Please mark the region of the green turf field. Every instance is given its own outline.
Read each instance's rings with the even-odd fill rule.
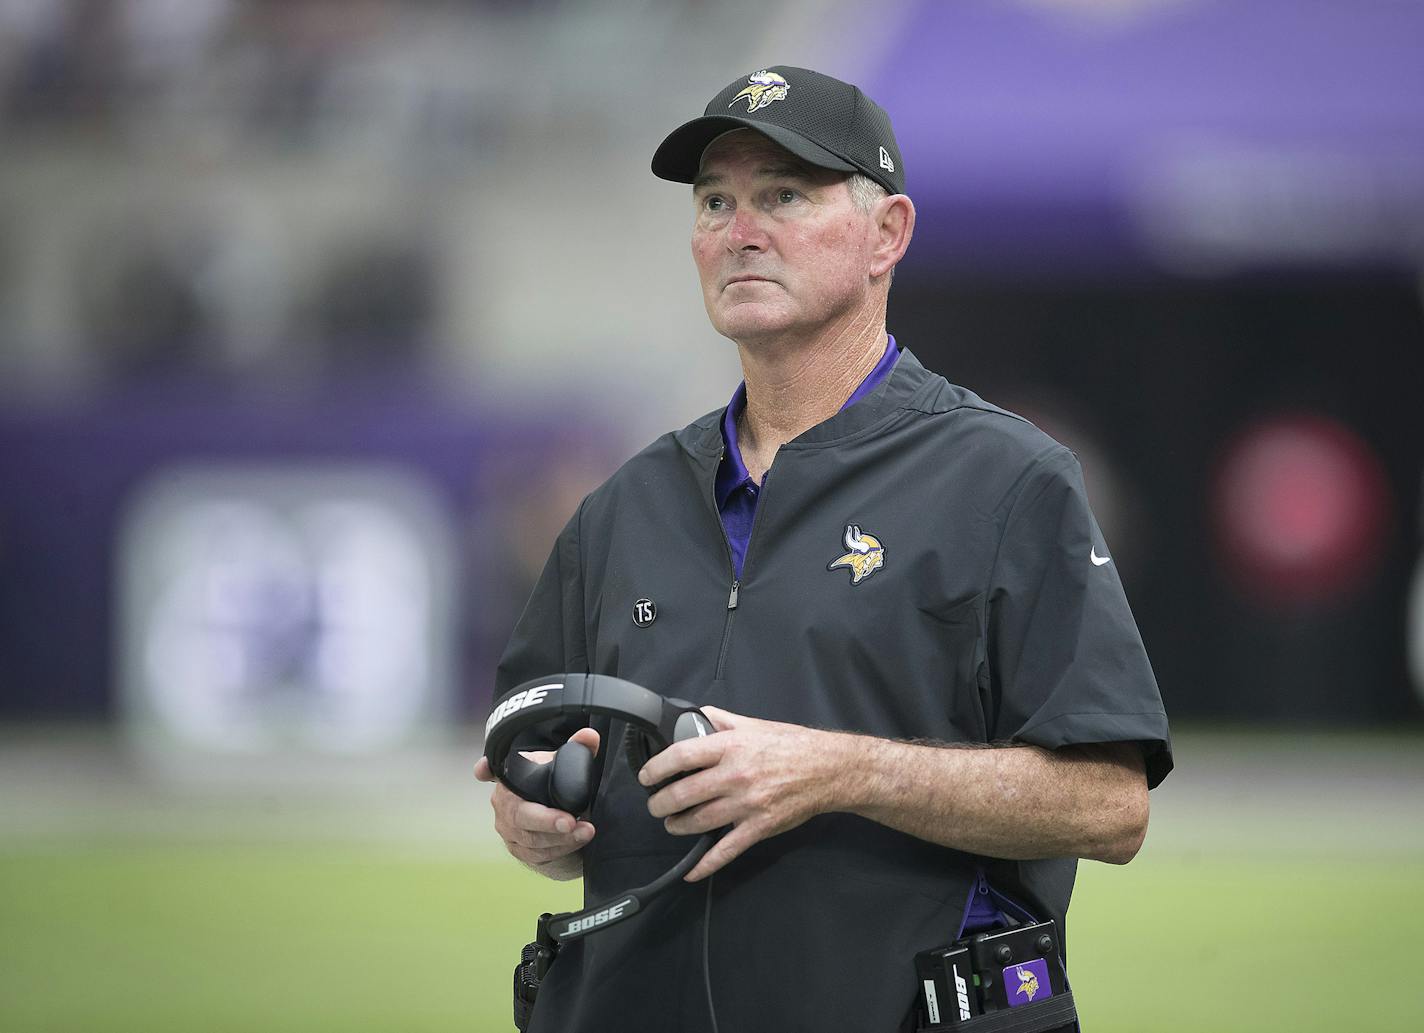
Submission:
[[[264,842],[251,836],[187,843],[111,833],[100,839],[0,836],[0,1031],[143,1031],[508,1031],[511,968],[539,910],[571,907],[578,885],[547,883],[480,843],[425,851],[408,843]],[[1424,852],[1414,849],[1419,800],[1405,798],[1386,808],[1378,842],[1359,844],[1360,827],[1332,835],[1351,815],[1348,784],[1333,802],[1322,789],[1324,818],[1308,808],[1254,831],[1250,799],[1207,788],[1197,806],[1162,795],[1146,850],[1126,868],[1084,863],[1070,918],[1071,971],[1088,1033],[1262,1030],[1416,1030],[1424,1027],[1419,920],[1424,914]],[[1388,838],[1390,814],[1406,838]]]
[[[572,906],[573,887],[550,884],[501,861],[422,860],[373,852],[246,849],[135,850],[24,854],[0,858],[0,1030],[19,1031],[365,1030],[509,1030],[509,971],[539,909]],[[1074,906],[1072,967],[1083,1016],[1092,1031],[1414,1030],[1424,1016],[1424,982],[1411,975],[1420,956],[1418,925],[1398,918],[1424,915],[1424,862],[1263,861],[1238,858],[1145,861],[1120,869],[1085,864]],[[1343,978],[1348,958],[1361,959],[1363,979]]]
[[[475,1031],[513,1029],[509,1019],[510,970],[540,908],[572,905],[577,887],[548,883],[508,862],[412,858],[389,852],[246,847],[37,853],[0,858],[0,1031],[179,1031],[210,1030]]]

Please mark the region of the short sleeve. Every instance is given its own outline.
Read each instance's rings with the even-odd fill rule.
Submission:
[[[1078,460],[1065,448],[1040,458],[1024,477],[1009,510],[991,576],[987,611],[991,739],[1022,742],[1053,749],[1074,744],[1135,741],[1143,748],[1149,787],[1155,787],[1173,767],[1169,730],[1157,683],[1110,553],[1088,505]]]
[[[587,671],[587,657],[583,599],[583,582],[580,558],[579,528],[581,508],[560,533],[529,599],[515,626],[497,667],[493,698],[497,698],[523,681],[551,674]],[[558,745],[567,735],[560,736],[557,729],[550,728],[550,745]]]

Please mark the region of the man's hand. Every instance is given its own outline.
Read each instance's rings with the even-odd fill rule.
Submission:
[[[758,841],[799,826],[817,814],[835,811],[852,813],[925,840],[970,853],[1013,859],[1075,856],[1122,864],[1137,854],[1146,832],[1149,808],[1142,751],[1132,742],[1082,744],[1053,751],[1025,744],[982,746],[910,743],[755,719],[703,706],[717,733],[675,744],[649,760],[638,776],[643,785],[655,785],[682,772],[691,772],[649,798],[648,809],[672,834],[689,835],[734,826],[685,877],[694,882],[714,873]]]
[[[653,795],[648,802],[649,812],[663,821],[670,834],[691,835],[733,826],[684,878],[691,883],[711,875],[759,841],[794,828],[828,807],[829,799],[826,785],[827,733],[797,725],[754,719],[705,705],[700,708],[718,729],[713,735],[676,743],[649,760],[638,775],[642,785],[655,785],[682,772],[692,772]]]
[[[594,825],[566,812],[523,799],[495,780],[486,758],[481,756],[474,769],[475,777],[482,782],[496,782],[490,800],[495,816],[495,827],[511,855],[542,874],[561,880],[576,878],[582,874],[582,860],[578,853],[595,835]],[[598,731],[587,727],[574,732],[569,741],[584,743],[596,756],[600,743]],[[539,763],[549,763],[555,755],[552,751],[522,752],[526,758]]]

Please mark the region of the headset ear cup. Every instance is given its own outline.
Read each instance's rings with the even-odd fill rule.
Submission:
[[[576,815],[584,814],[591,805],[594,789],[594,753],[582,743],[570,741],[559,747],[552,762],[549,777],[549,796],[555,807]]]
[[[691,709],[679,715],[675,724],[674,733],[674,742],[680,742],[689,739],[708,736],[716,730],[708,718],[699,710]]]
[[[518,750],[512,750],[505,761],[502,779],[512,790],[525,799],[547,805],[552,805],[549,795],[550,770],[548,764],[533,762],[522,756]]]
[[[624,739],[624,752],[635,779],[653,754],[653,742],[645,732],[630,723],[626,728]],[[715,730],[710,721],[699,711],[694,708],[679,715],[675,724],[673,741],[677,742],[710,734]],[[679,775],[647,788],[650,795],[656,792],[684,775]],[[691,708],[691,704],[678,700],[669,701]]]
[[[638,773],[651,757],[648,739],[645,733],[630,723],[626,728],[624,736],[624,751],[631,771],[636,781]]]

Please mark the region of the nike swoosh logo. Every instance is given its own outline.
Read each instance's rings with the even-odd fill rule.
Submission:
[[[1111,556],[1102,556],[1096,555],[1095,546],[1090,551],[1090,558],[1092,563],[1096,566],[1100,566],[1111,562]]]

